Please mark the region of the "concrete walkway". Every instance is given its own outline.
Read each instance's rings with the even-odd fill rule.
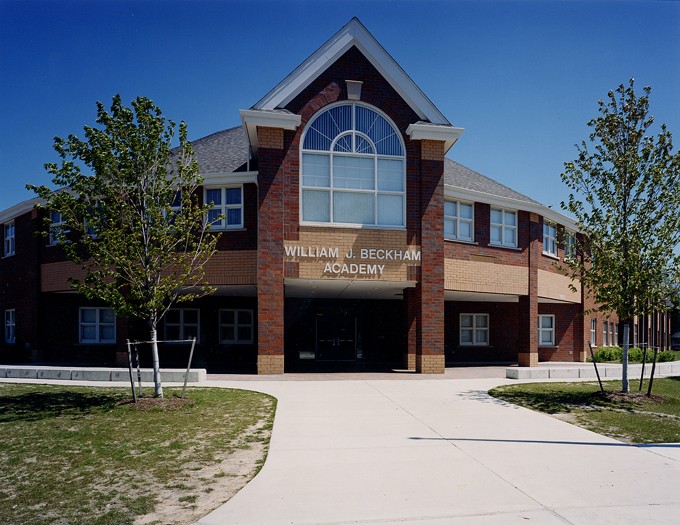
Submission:
[[[248,524],[317,524],[372,523],[480,525],[525,523],[552,524],[624,524],[633,523],[676,524],[680,513],[680,445],[639,447],[626,445],[543,415],[490,398],[485,391],[496,385],[517,383],[503,378],[450,379],[420,379],[399,379],[223,381],[207,381],[211,385],[259,390],[278,397],[278,406],[269,455],[261,472],[230,501],[199,521],[199,525]]]

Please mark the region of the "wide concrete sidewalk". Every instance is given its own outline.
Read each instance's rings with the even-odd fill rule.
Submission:
[[[478,525],[527,523],[552,524],[618,524],[636,523],[675,524],[680,514],[680,445],[645,447],[629,446],[532,411],[515,407],[489,397],[485,391],[496,385],[517,383],[503,378],[421,380],[392,379],[326,381],[213,381],[206,384],[258,390],[278,397],[278,406],[269,455],[261,472],[231,500],[198,522],[202,525],[245,524],[298,524],[391,523]]]

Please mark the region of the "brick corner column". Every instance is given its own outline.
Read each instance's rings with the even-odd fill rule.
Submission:
[[[540,256],[542,236],[542,225],[539,215],[535,213],[529,213],[529,231],[527,264],[528,268],[528,284],[527,295],[519,297],[519,335],[518,366],[535,367],[539,364],[538,344],[538,261]]]
[[[258,226],[257,259],[257,288],[258,322],[257,346],[258,350],[257,374],[283,374],[284,370],[284,267],[283,258],[284,222],[284,184],[283,161],[285,156],[284,145],[284,130],[279,128],[258,127],[259,156],[258,161]]]
[[[417,373],[430,374],[441,374],[445,372],[444,335],[444,238],[443,226],[444,192],[443,174],[444,156],[444,141],[421,140],[421,189],[420,212],[421,248],[421,264],[420,279],[415,289],[416,300],[419,306],[417,314],[416,356],[415,368]]]

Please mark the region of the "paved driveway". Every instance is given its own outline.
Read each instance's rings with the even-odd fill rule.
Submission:
[[[230,501],[201,520],[199,524],[288,524],[393,523],[475,525],[528,523],[547,524],[626,524],[633,523],[678,524],[680,506],[680,444],[644,448],[629,446],[543,415],[492,399],[485,393],[491,386],[513,382],[500,378],[443,380],[382,379],[333,381],[219,381],[219,385],[263,391],[277,397],[279,401],[269,456],[261,472]]]

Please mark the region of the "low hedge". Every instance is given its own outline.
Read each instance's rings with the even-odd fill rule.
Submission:
[[[601,347],[594,354],[596,362],[622,362],[622,347]],[[678,360],[680,352],[667,350],[659,352],[657,358],[657,362],[668,362]],[[642,363],[644,354],[642,349],[638,347],[631,347],[629,350],[629,362],[634,363]],[[645,362],[649,363],[653,362],[654,354],[653,350],[648,350]],[[588,361],[593,361],[589,357]]]

